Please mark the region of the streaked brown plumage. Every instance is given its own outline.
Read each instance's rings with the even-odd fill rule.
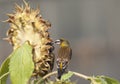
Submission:
[[[60,48],[58,50],[58,54],[56,64],[57,62],[58,75],[58,79],[62,78],[61,77],[65,72],[71,59],[72,53],[72,48],[71,50],[70,45],[68,41],[62,38],[63,39],[56,40],[55,43],[60,45]]]

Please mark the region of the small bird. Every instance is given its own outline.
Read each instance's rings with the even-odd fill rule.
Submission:
[[[72,49],[70,47],[70,43],[66,40],[62,38],[60,39],[55,41],[56,44],[59,44],[60,48],[58,50],[58,54],[56,62],[57,66],[58,74],[58,79],[61,79],[61,76],[65,73],[69,63],[71,59],[72,53]]]

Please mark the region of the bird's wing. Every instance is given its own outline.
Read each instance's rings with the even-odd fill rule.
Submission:
[[[72,51],[71,47],[69,53],[70,51],[70,55],[69,55],[71,60],[72,56]]]
[[[58,58],[65,59],[66,59],[70,60],[71,58],[72,53],[72,49],[69,47],[61,47],[58,52]]]

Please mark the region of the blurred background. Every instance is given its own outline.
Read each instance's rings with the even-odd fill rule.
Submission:
[[[30,4],[32,8],[37,8],[35,7],[40,6],[41,13],[44,19],[48,20],[52,23],[52,28],[50,29],[51,37],[54,40],[63,37],[69,40],[71,44],[71,46],[73,50],[73,54],[69,69],[70,70],[74,71],[88,75],[104,75],[112,77],[118,79],[120,82],[120,29],[120,0],[27,0]],[[6,32],[9,28],[9,24],[7,23],[0,22],[0,65],[8,55],[12,52],[12,48],[10,44],[2,39],[2,38],[6,37]],[[11,13],[13,12],[15,3],[18,3],[19,5],[23,4],[23,0],[0,0],[0,21],[4,21],[8,18],[6,15],[7,13]],[[76,81],[80,84],[89,84],[89,81],[87,81],[83,79],[78,79],[78,78],[74,76],[72,80]]]

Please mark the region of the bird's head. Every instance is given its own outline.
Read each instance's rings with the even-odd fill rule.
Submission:
[[[69,43],[66,39],[62,38],[57,40],[56,39],[55,43],[63,47],[64,46],[69,46]]]

